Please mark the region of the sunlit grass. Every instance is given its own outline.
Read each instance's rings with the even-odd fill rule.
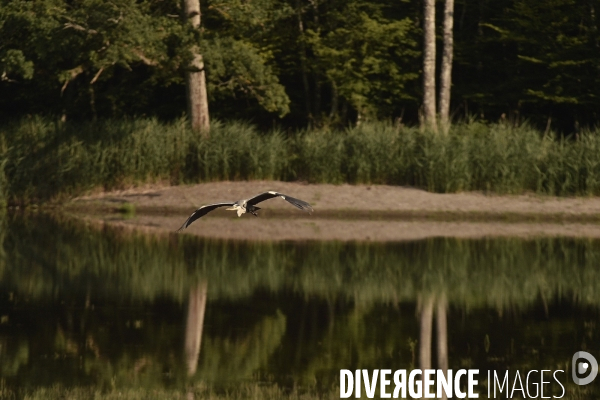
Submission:
[[[93,123],[67,123],[40,117],[29,117],[0,128],[0,201],[15,203],[41,202],[81,194],[93,188],[107,189],[158,181],[174,184],[221,180],[273,179],[282,180],[300,180],[319,183],[372,183],[415,186],[436,192],[485,191],[500,193],[521,193],[527,191],[555,195],[598,195],[600,191],[600,138],[597,131],[584,132],[575,138],[559,138],[552,134],[544,134],[527,126],[467,122],[455,124],[447,135],[411,127],[399,127],[384,123],[370,123],[340,131],[320,129],[284,133],[278,130],[260,132],[251,124],[239,122],[213,123],[210,138],[206,139],[190,130],[184,119],[165,124],[155,119],[110,120]]]

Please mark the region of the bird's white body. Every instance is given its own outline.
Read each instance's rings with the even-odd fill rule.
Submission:
[[[216,203],[203,206],[194,211],[178,230],[179,232],[188,227],[191,223],[215,209],[221,207],[230,207],[226,209],[235,211],[240,218],[244,213],[249,213],[257,217],[257,213],[260,209],[256,204],[275,197],[280,197],[296,207],[298,209],[312,213],[313,210],[309,203],[274,191],[268,191],[255,196],[249,199],[239,200],[235,202],[228,202]]]
[[[248,212],[247,205],[248,200],[241,200],[237,202],[231,207],[226,209],[227,210],[233,210],[237,212],[237,216],[240,217],[244,214]],[[283,195],[277,192],[271,191],[270,191],[266,193],[268,193],[275,196],[278,196],[285,200],[285,195]],[[252,206],[250,211],[252,214],[260,208]]]
[[[245,213],[247,212],[246,209],[246,201],[243,201],[241,205],[235,204],[231,207],[226,209],[227,210],[233,210],[237,212],[237,216],[240,217]]]

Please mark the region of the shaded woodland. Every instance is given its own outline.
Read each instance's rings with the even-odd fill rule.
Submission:
[[[1,0],[0,5],[0,117],[4,120],[26,115],[41,114],[68,120],[146,116],[169,120],[180,117],[186,112],[186,72],[194,59],[193,49],[202,52],[211,117],[221,120],[243,119],[264,127],[348,126],[364,120],[385,120],[417,125],[422,103],[422,67],[423,5],[421,1],[341,0],[201,0],[201,25],[182,24],[182,3],[177,0],[116,0],[109,2],[94,0],[55,0],[17,1]],[[598,0],[456,0],[454,7],[454,55],[450,112],[454,120],[471,117],[490,122],[505,120],[518,124],[526,120],[538,128],[570,133],[598,124],[600,81],[600,36],[597,25]],[[436,4],[437,64],[442,60],[443,2]]]

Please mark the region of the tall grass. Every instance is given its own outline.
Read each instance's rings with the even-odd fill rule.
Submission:
[[[585,132],[574,138],[558,138],[551,134],[543,134],[527,126],[513,127],[507,124],[460,123],[453,126],[447,135],[408,127],[397,127],[384,123],[363,124],[343,131],[315,130],[285,133],[278,130],[262,133],[246,122],[213,123],[210,138],[204,139],[190,130],[184,120],[162,123],[154,119],[111,120],[94,123],[64,123],[40,117],[30,117],[0,128],[0,201],[16,203],[41,202],[82,193],[93,188],[110,188],[155,181],[168,181],[173,184],[220,180],[261,179],[298,180],[326,183],[376,183],[414,186],[437,192],[450,192],[476,190],[504,193],[520,193],[526,191],[556,195],[595,195],[600,193],[600,131]]]

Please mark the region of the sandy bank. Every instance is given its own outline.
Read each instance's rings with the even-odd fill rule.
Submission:
[[[316,211],[312,216],[302,213],[281,199],[273,199],[263,203],[259,219],[247,214],[238,219],[233,212],[219,210],[195,222],[184,233],[208,237],[240,239],[254,238],[260,240],[367,240],[372,241],[409,240],[435,236],[479,237],[486,236],[571,236],[600,237],[600,198],[561,198],[531,195],[486,195],[479,193],[438,194],[410,188],[379,185],[312,185],[297,183],[270,181],[252,181],[248,182],[217,182],[186,186],[153,186],[98,194],[77,198],[65,207],[72,212],[109,223],[165,231],[175,231],[195,208],[209,203],[247,198],[266,190],[276,190],[310,202]],[[135,218],[122,219],[114,212],[126,202],[135,205]]]

